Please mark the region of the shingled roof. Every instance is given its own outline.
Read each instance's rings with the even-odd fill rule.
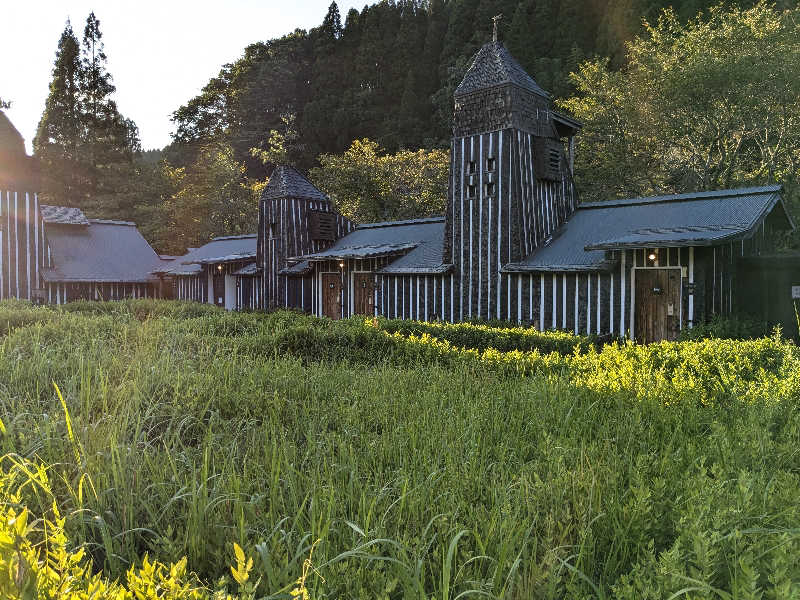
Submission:
[[[262,200],[268,200],[280,198],[293,198],[315,200],[328,200],[327,196],[312,184],[299,172],[291,166],[279,165],[274,170],[267,185],[263,191],[261,196]]]
[[[462,96],[479,90],[507,84],[514,85],[549,99],[549,94],[538,85],[535,81],[512,56],[501,42],[494,41],[486,44],[479,50],[461,82],[454,92],[454,97]]]
[[[632,248],[706,246],[748,238],[767,214],[777,207],[785,219],[787,229],[795,227],[782,204],[780,185],[619,200],[583,204],[559,230],[550,242],[519,263],[505,265],[504,272],[551,271],[582,271],[605,270],[610,267],[605,251]]]
[[[151,273],[162,262],[152,248],[141,235],[133,223],[120,221],[90,220],[87,227],[76,227],[52,222],[46,230],[54,266],[43,271],[45,281],[62,282],[112,282],[129,283],[154,281]]]
[[[303,272],[308,269],[308,261],[351,259],[362,259],[388,256],[397,257],[379,272],[388,273],[437,273],[446,271],[451,266],[443,264],[444,217],[432,217],[412,220],[373,223],[360,225],[353,231],[340,239],[330,248],[323,251],[303,256],[303,262],[290,269],[285,269],[285,274],[295,274]]]
[[[40,210],[42,219],[45,223],[54,224],[75,225],[88,226],[90,223],[80,208],[46,205],[40,205]]]
[[[216,238],[201,247],[190,250],[186,255],[179,257],[170,264],[166,265],[159,271],[174,275],[194,275],[202,272],[204,264],[244,261],[253,259],[256,255],[257,249],[257,234],[245,234],[243,235],[226,236]]]

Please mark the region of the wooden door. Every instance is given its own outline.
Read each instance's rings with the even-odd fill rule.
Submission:
[[[353,273],[353,314],[370,315],[374,315],[374,290],[373,277],[372,273]]]
[[[322,299],[323,315],[333,319],[337,319],[341,318],[341,277],[339,273],[322,273]]]
[[[214,269],[213,278],[213,303],[218,306],[223,307],[225,306],[225,277],[223,273],[217,269]]]
[[[648,343],[663,340],[673,340],[677,338],[680,329],[681,299],[681,269],[660,268],[653,269],[636,269],[635,274],[635,316],[634,320],[635,336],[637,340],[643,343]]]

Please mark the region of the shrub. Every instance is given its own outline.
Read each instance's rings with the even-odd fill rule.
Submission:
[[[599,344],[595,336],[577,336],[568,332],[554,331],[541,332],[535,329],[508,325],[500,327],[495,324],[469,323],[426,322],[402,320],[391,320],[379,318],[374,320],[380,329],[393,333],[419,336],[426,334],[441,340],[445,340],[458,347],[471,348],[481,351],[491,348],[502,352],[517,351],[530,351],[537,350],[542,353],[558,352],[564,355],[586,352],[590,348]]]
[[[741,340],[753,339],[770,335],[771,331],[769,326],[765,321],[761,321],[748,316],[742,315],[727,316],[715,315],[708,322],[697,323],[691,328],[682,329],[679,340],[694,340],[710,338],[715,338]]]

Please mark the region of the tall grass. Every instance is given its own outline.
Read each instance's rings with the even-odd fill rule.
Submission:
[[[252,581],[260,580],[260,594],[293,587],[315,542],[314,564],[322,577],[308,582],[313,597],[438,598],[642,598],[785,597],[798,591],[800,546],[799,363],[795,347],[775,337],[743,342],[712,340],[642,346],[615,344],[570,354],[464,347],[427,335],[385,331],[356,320],[339,324],[288,313],[241,315],[178,303],[71,304],[66,311],[0,305],[0,321],[14,322],[0,342],[0,449],[49,464],[53,493],[69,515],[67,530],[109,577],[118,577],[147,554],[169,564],[186,555],[189,567],[208,583],[227,573],[235,542],[254,558]],[[31,498],[45,512],[51,500]],[[63,407],[51,382],[59,384]]]

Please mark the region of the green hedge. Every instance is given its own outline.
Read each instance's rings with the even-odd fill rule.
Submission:
[[[589,348],[598,345],[596,336],[579,336],[566,332],[552,330],[541,332],[535,329],[509,325],[504,327],[474,323],[421,322],[418,321],[393,320],[376,318],[378,327],[388,332],[420,336],[426,334],[449,342],[455,346],[476,349],[482,351],[491,348],[505,352],[516,350],[525,351],[537,350],[543,353],[558,352],[565,355],[576,353],[585,353]]]

